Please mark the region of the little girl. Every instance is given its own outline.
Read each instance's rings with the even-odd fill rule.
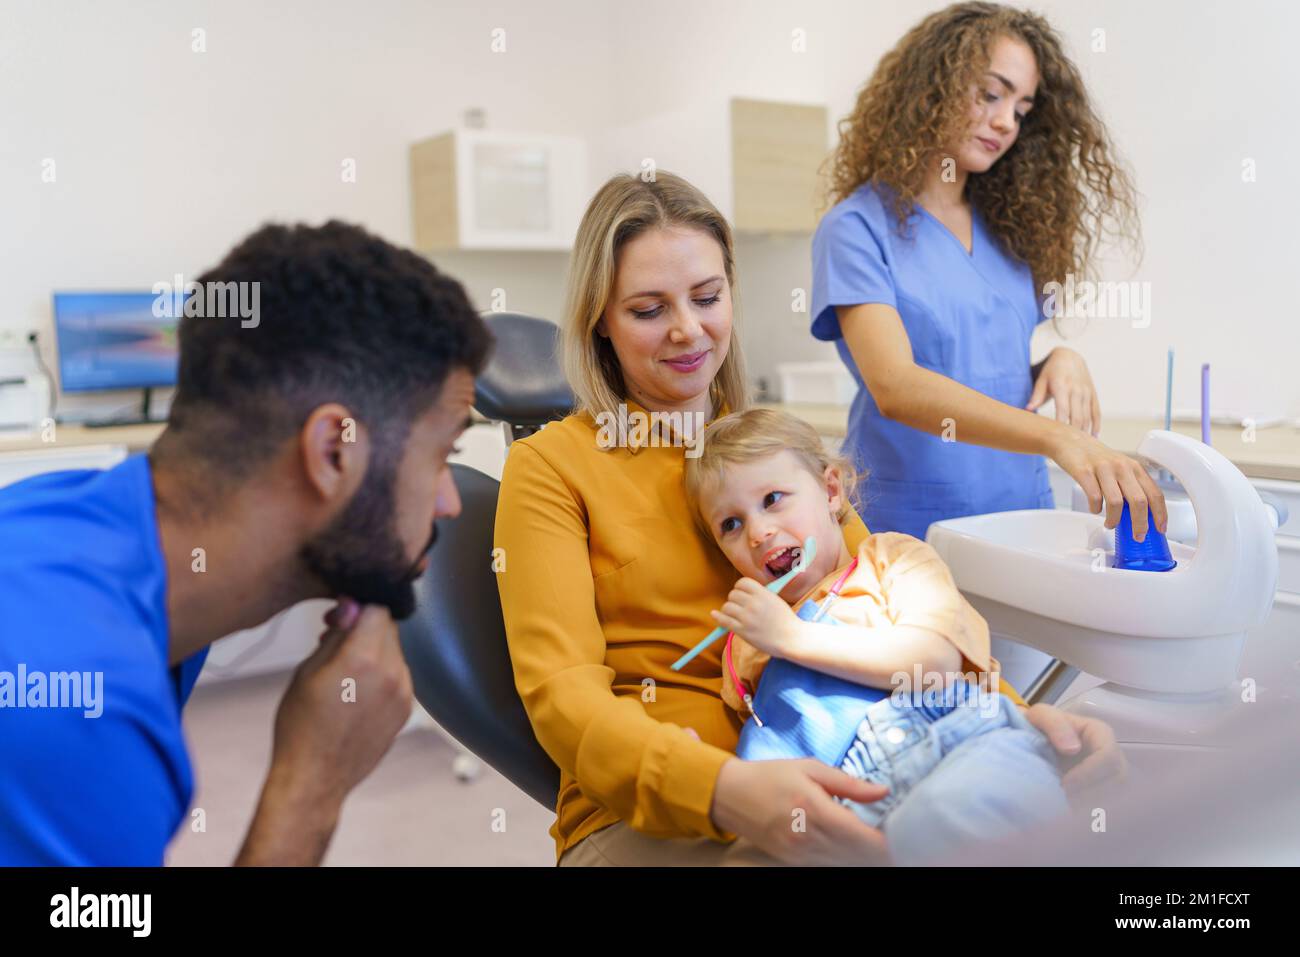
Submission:
[[[947,568],[928,545],[906,534],[869,534],[855,557],[847,551],[840,524],[856,484],[851,464],[827,451],[813,427],[795,417],[765,408],[723,416],[708,427],[699,456],[685,460],[685,485],[698,519],[742,576],[715,620],[731,631],[724,652],[723,699],[747,718],[736,753],[746,759],[811,757],[891,789],[879,802],[849,804],[865,822],[883,828],[895,863],[920,864],[955,858],[964,849],[1057,816],[1067,809],[1053,749],[1011,700],[997,692],[999,665],[991,658],[988,625],[958,592]],[[776,594],[764,587],[797,567],[807,538],[817,543],[807,566]]]

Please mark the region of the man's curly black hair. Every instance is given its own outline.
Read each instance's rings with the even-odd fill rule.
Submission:
[[[457,367],[479,375],[490,352],[494,339],[457,281],[439,272],[431,262],[349,224],[333,220],[319,227],[271,224],[257,230],[197,280],[201,283],[259,283],[259,311],[255,324],[217,316],[187,315],[180,321],[178,382],[165,435],[156,448],[165,455],[174,449],[227,477],[238,477],[267,458],[300,429],[313,409],[327,402],[340,402],[366,427],[380,456],[392,462],[404,445],[412,422],[436,402],[449,372]]]

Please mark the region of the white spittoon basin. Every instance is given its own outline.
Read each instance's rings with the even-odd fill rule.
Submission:
[[[1196,545],[1168,542],[1177,566],[1166,573],[1113,568],[1113,534],[1104,528],[1102,516],[1062,510],[1036,509],[965,517],[933,523],[926,538],[948,565],[960,590],[989,623],[991,634],[1037,649],[1102,680],[1102,684],[1059,704],[1063,709],[1100,718],[1112,726],[1135,771],[1176,764],[1200,749],[1229,746],[1219,732],[1246,703],[1236,675],[1247,631],[1268,618],[1277,584],[1278,562],[1273,513],[1238,468],[1211,447],[1184,435],[1155,429],[1144,438],[1138,455],[1172,473],[1185,489],[1195,515]]]

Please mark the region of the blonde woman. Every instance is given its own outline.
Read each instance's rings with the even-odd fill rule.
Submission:
[[[733,756],[741,723],[721,698],[720,647],[703,652],[679,673],[669,666],[713,627],[709,612],[722,606],[737,578],[729,562],[693,520],[683,484],[683,467],[714,418],[750,405],[733,314],[736,280],[730,227],[703,194],[678,177],[661,171],[652,183],[625,174],[608,180],[590,203],[576,237],[563,330],[564,368],[577,399],[574,413],[510,447],[503,473],[494,538],[506,561],[498,583],[516,683],[538,740],[562,771],[554,834],[560,864],[864,863],[885,860],[884,839],[834,798],[877,801],[884,791],[811,759],[745,762]],[[1026,714],[1060,752],[1077,756],[1066,787],[1109,775],[1122,760],[1107,726],[1037,705]],[[850,508],[841,523],[846,547],[855,553],[868,529]]]
[[[1095,513],[1106,505],[1106,527],[1115,527],[1127,500],[1137,537],[1146,536],[1148,505],[1162,532],[1167,521],[1163,495],[1139,463],[1097,441],[1101,405],[1083,356],[1062,346],[1031,367],[1030,342],[1051,284],[1087,276],[1099,238],[1110,230],[1139,246],[1132,188],[1079,75],[1049,24],[1041,16],[992,3],[959,3],[927,16],[883,57],[840,126],[841,140],[830,162],[831,208],[819,225],[813,244],[813,335],[833,342],[860,387],[850,412],[845,452],[873,474],[862,512],[873,531],[901,531],[923,539],[930,523],[955,516],[1053,506],[1044,456],[1050,457],[1082,486]],[[1032,413],[1052,399],[1055,419]]]

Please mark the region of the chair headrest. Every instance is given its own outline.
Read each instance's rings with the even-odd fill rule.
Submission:
[[[501,312],[484,314],[483,319],[496,338],[496,345],[487,366],[476,382],[475,407],[484,417],[518,426],[538,427],[568,414],[573,409],[574,397],[564,376],[559,356],[559,328],[553,322],[519,313]]]

